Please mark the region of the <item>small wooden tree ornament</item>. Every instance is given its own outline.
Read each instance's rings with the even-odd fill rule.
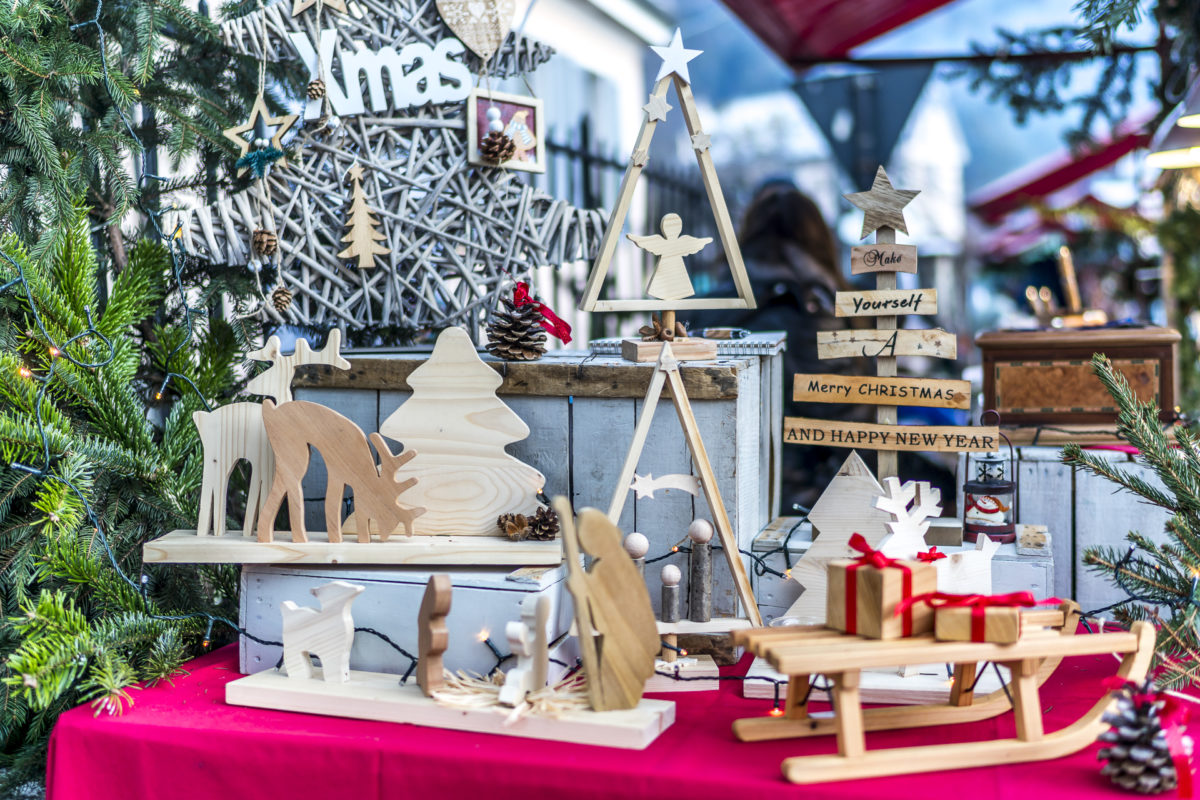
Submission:
[[[321,662],[322,676],[326,683],[346,683],[349,679],[349,661],[354,632],[351,604],[364,587],[341,581],[334,581],[310,590],[320,603],[320,609],[299,606],[290,600],[281,603],[283,651],[283,662],[289,678],[311,679],[314,673],[310,657],[315,655]]]
[[[375,268],[375,256],[390,254],[390,249],[377,243],[387,239],[378,229],[380,223],[375,212],[368,203],[362,185],[364,168],[356,163],[347,173],[347,177],[351,182],[351,202],[346,223],[347,233],[340,240],[349,246],[337,254],[339,258],[355,260],[359,270]]]
[[[259,520],[258,537],[259,542],[273,542],[275,517],[286,497],[293,542],[307,542],[304,520],[302,480],[308,468],[310,446],[321,452],[327,471],[325,498],[326,524],[330,543],[342,541],[341,503],[346,485],[350,486],[354,494],[358,541],[367,543],[374,528],[385,542],[389,535],[402,525],[408,535],[412,535],[414,520],[425,512],[423,508],[405,506],[400,503],[400,495],[417,484],[417,478],[400,479],[398,470],[416,457],[416,451],[406,449],[401,455],[392,454],[378,432],[369,435],[381,462],[377,468],[366,437],[358,426],[337,412],[315,403],[296,401],[277,406],[268,398],[262,405],[263,419],[276,461],[276,474]]]
[[[600,510],[583,508],[576,519],[566,498],[556,496],[553,505],[560,518],[568,572],[567,587],[573,598],[576,624],[591,707],[597,711],[628,709],[638,706],[646,680],[654,673],[654,659],[660,648],[660,639],[645,582],[623,550],[620,530]],[[582,558],[584,552],[593,558],[591,568],[584,570]]]
[[[521,514],[531,518],[538,507],[537,497],[546,483],[543,474],[506,453],[504,446],[527,438],[530,428],[495,395],[503,379],[481,359],[465,330],[451,327],[440,333],[430,358],[407,378],[413,394],[379,426],[382,434],[420,453],[398,472],[398,478],[420,478],[406,499],[426,509],[417,526],[417,533],[435,535],[500,536],[495,523],[500,514]]]
[[[521,620],[506,623],[506,637],[510,651],[517,659],[517,665],[506,674],[505,681],[499,692],[499,703],[509,706],[516,706],[523,702],[528,693],[543,688],[547,682],[549,663],[549,645],[547,631],[550,613],[551,601],[547,595],[530,595],[523,600],[521,606]]]
[[[436,574],[429,577],[418,615],[418,659],[416,669],[417,683],[427,697],[444,685],[442,656],[449,645],[449,632],[445,620],[451,609],[452,593],[452,581],[448,574]]]

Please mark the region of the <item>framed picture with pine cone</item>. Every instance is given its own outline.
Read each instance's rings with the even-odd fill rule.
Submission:
[[[542,100],[536,98],[476,88],[467,98],[468,162],[474,165],[496,167],[534,172],[546,172],[545,143],[545,118]]]

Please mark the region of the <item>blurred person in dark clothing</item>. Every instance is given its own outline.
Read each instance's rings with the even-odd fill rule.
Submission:
[[[835,317],[835,293],[852,288],[841,272],[835,239],[815,203],[788,181],[774,180],[761,186],[744,214],[738,239],[758,308],[697,312],[685,318],[694,333],[705,327],[740,327],[757,331],[780,330],[787,332],[787,348],[784,355],[784,394],[786,415],[865,422],[874,419],[870,408],[857,404],[794,403],[791,399],[793,374],[806,373],[868,374],[870,359],[817,359],[817,332],[853,328],[853,319]],[[838,448],[788,445],[783,448],[782,494],[784,514],[794,502],[809,508],[836,473],[850,451]],[[712,291],[713,296],[737,296],[731,280]]]

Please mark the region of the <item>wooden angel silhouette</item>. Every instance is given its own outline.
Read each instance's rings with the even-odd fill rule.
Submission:
[[[681,236],[682,222],[680,215],[671,213],[662,217],[660,224],[661,235],[638,236],[627,233],[628,238],[640,248],[658,257],[657,263],[646,290],[647,295],[664,300],[675,300],[693,296],[695,292],[684,264],[684,257],[698,252],[712,241],[711,237],[700,238],[687,235]]]

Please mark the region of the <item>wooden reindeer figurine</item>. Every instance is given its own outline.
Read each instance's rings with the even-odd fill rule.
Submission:
[[[363,591],[363,587],[340,581],[334,581],[310,590],[320,603],[320,609],[299,606],[291,601],[281,603],[283,650],[283,661],[289,678],[312,679],[314,670],[309,656],[315,655],[320,659],[324,681],[328,683],[346,683],[349,679],[349,661],[354,629],[350,606],[354,599]]]
[[[226,501],[229,476],[239,460],[246,460],[251,468],[243,530],[245,536],[252,536],[266,498],[265,487],[270,486],[274,478],[274,458],[263,423],[261,407],[258,403],[240,402],[192,414],[203,446],[204,458],[203,480],[197,534],[223,536],[226,531]],[[341,369],[349,369],[350,363],[340,356],[341,331],[333,328],[325,346],[319,351],[313,352],[305,339],[298,340],[293,355],[280,355],[280,340],[272,335],[263,349],[249,353],[248,358],[272,362],[272,366],[249,381],[246,388],[247,393],[273,397],[277,403],[291,402],[290,386],[296,367],[307,364],[326,364]]]
[[[547,632],[551,602],[550,598],[544,595],[531,595],[524,599],[521,606],[521,620],[508,622],[505,631],[510,650],[518,660],[518,664],[507,673],[498,695],[499,703],[509,706],[516,706],[523,702],[527,693],[543,688],[546,684],[549,666],[549,646]]]
[[[287,498],[293,542],[307,542],[301,482],[308,468],[310,444],[322,454],[328,475],[325,496],[326,525],[330,542],[342,542],[341,502],[347,485],[352,488],[358,522],[358,542],[369,542],[372,524],[384,541],[402,523],[408,535],[412,536],[412,523],[425,509],[401,506],[399,495],[416,484],[417,478],[400,479],[395,472],[417,454],[408,449],[399,455],[393,454],[378,433],[372,433],[369,438],[381,460],[378,468],[362,430],[350,420],[325,406],[305,401],[296,401],[277,406],[268,398],[262,405],[263,420],[276,459],[276,473],[259,520],[258,541],[273,542],[275,516]]]

